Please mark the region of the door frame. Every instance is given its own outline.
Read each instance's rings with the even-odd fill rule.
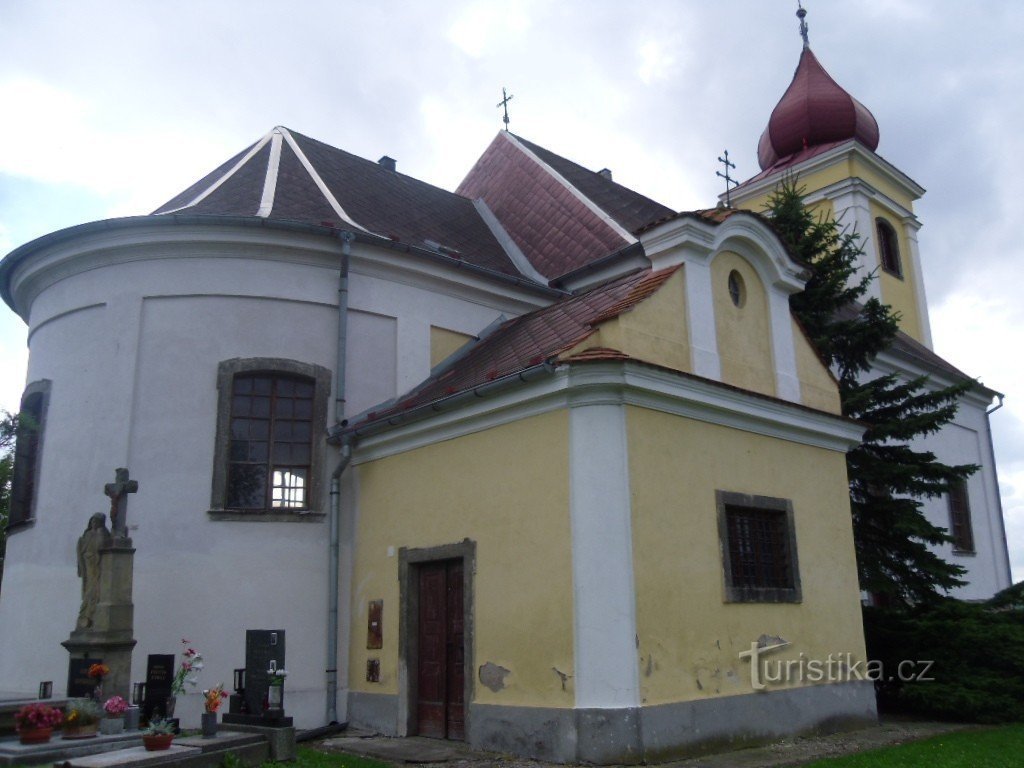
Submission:
[[[465,742],[469,743],[471,715],[470,711],[475,681],[473,651],[474,646],[473,579],[476,568],[476,542],[467,538],[461,542],[432,547],[418,548],[400,547],[399,552],[399,599],[400,603],[398,643],[399,653],[398,681],[399,693],[399,735],[408,736],[417,733],[416,702],[418,681],[419,593],[418,579],[422,565],[443,561],[461,560],[463,568],[463,595],[464,693]]]

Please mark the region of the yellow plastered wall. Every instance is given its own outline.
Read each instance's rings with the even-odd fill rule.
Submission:
[[[723,382],[762,394],[775,395],[775,371],[773,359],[767,293],[756,271],[742,256],[730,251],[722,251],[715,256],[711,264],[711,274],[717,341]],[[728,292],[728,276],[734,271],[739,274],[743,288],[741,306],[735,306]]]
[[[920,308],[914,287],[917,276],[913,274],[914,267],[911,257],[910,247],[902,222],[873,200],[870,207],[872,222],[871,232],[861,232],[862,242],[867,239],[866,247],[870,260],[876,267],[883,302],[901,314],[900,329],[918,341],[922,340],[922,313],[927,308]],[[798,177],[798,185],[807,195],[850,178],[859,178],[907,210],[912,212],[915,199],[899,184],[873,166],[856,157],[847,156],[827,167]],[[881,270],[874,220],[880,216],[885,217],[897,232],[903,275],[902,279]],[[742,207],[764,213],[771,190],[742,202]],[[834,206],[829,199],[810,204],[816,215],[835,216]]]
[[[469,341],[475,339],[476,337],[442,328],[435,326],[430,327],[430,356],[432,368],[444,360],[463,346]]]
[[[916,293],[914,288],[916,277],[908,239],[901,221],[891,215],[880,206],[872,202],[870,208],[872,219],[871,243],[868,248],[873,251],[883,301],[900,314],[900,329],[918,341],[922,341],[921,326],[921,316]],[[902,276],[897,276],[881,268],[881,255],[875,221],[879,218],[884,218],[896,231]]]
[[[762,636],[781,638],[793,645],[766,658],[771,660],[827,659],[828,654],[851,653],[854,661],[865,659],[845,461],[843,454],[628,406],[627,433],[629,439],[639,663],[642,703],[648,705],[752,693],[749,662],[737,656]],[[801,604],[726,603],[715,490],[728,491],[789,499],[793,506],[802,596]]]
[[[693,371],[686,314],[684,271],[680,268],[655,293],[628,311],[599,325],[595,333],[566,353],[565,358],[596,346],[620,350],[635,359],[686,372]]]
[[[468,538],[476,542],[476,572],[473,576],[474,692],[475,702],[525,706],[572,707],[575,696],[570,677],[565,687],[553,667],[571,676],[574,665],[571,536],[568,491],[568,413],[564,409],[356,466],[360,498],[356,531],[352,605],[352,629],[349,678],[352,690],[374,693],[398,694],[399,547],[422,548],[458,543]],[[368,601],[384,599],[382,650],[366,650]],[[488,661],[508,669],[504,689],[493,692],[479,683],[476,670]],[[380,683],[366,683],[367,659],[380,658]]]
[[[801,401],[803,405],[831,413],[841,414],[841,405],[837,383],[815,352],[812,345],[795,319],[791,319],[798,378],[800,383]]]

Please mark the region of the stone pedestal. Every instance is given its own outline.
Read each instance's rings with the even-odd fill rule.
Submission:
[[[121,539],[100,551],[100,596],[90,628],[73,630],[68,640],[61,642],[73,658],[99,658],[110,668],[110,672],[103,682],[103,698],[118,695],[130,700],[131,655],[136,642],[133,636],[134,609],[132,599],[134,549],[130,539]]]

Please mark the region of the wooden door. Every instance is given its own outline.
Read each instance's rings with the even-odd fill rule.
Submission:
[[[420,565],[418,569],[418,654],[416,714],[418,735],[460,740],[465,738],[463,568],[461,559]]]

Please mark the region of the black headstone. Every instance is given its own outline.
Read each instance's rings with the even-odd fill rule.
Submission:
[[[152,654],[147,656],[145,699],[144,697],[142,716],[148,721],[155,717],[166,717],[167,701],[171,694],[171,687],[174,675],[175,656],[171,654]]]
[[[265,712],[269,685],[268,669],[272,660],[276,662],[276,668],[285,670],[285,630],[246,630],[246,658],[245,701],[249,713],[262,716]]]
[[[86,658],[70,658],[69,663],[69,672],[67,690],[67,696],[73,698],[87,698],[93,695],[98,681],[88,675],[89,668],[94,664],[102,663],[102,659]]]

